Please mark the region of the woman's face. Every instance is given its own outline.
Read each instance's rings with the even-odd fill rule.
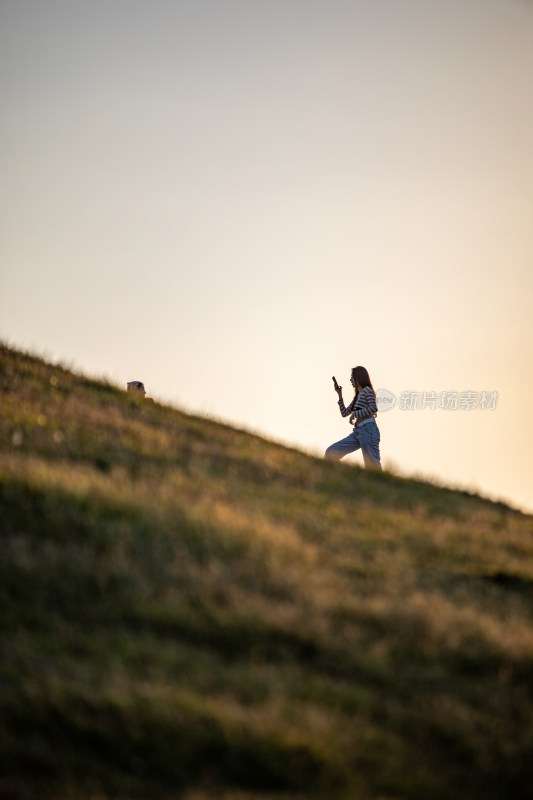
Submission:
[[[357,382],[355,378],[352,373],[350,380],[355,391],[359,392],[362,390],[362,386]]]

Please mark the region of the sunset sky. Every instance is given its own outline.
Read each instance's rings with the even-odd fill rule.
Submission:
[[[351,430],[338,411],[330,376],[336,375],[350,400],[350,367],[366,365],[376,389],[386,389],[399,399],[395,408],[378,416],[384,467],[475,490],[533,512],[533,416],[529,406],[533,391],[533,3],[527,0],[130,0],[4,0],[0,5],[1,175],[0,337],[9,343],[120,384],[139,378],[154,398],[252,430],[318,455]],[[403,409],[401,399],[429,393],[498,393],[496,409]]]

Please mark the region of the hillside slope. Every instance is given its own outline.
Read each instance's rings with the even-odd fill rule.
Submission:
[[[315,459],[229,427],[131,398],[120,390],[3,346],[0,350],[0,588],[2,633],[0,675],[0,796],[13,799],[180,798],[195,800],[262,798],[492,799],[533,797],[533,518],[469,494]]]

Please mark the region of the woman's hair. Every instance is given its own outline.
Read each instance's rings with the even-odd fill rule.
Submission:
[[[362,366],[357,366],[352,369],[352,378],[356,384],[355,388],[356,392],[356,398],[359,392],[358,385],[362,388],[370,387],[375,397],[375,391],[372,385],[368,372],[366,368]]]

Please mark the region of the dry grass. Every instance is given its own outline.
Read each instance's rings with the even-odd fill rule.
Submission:
[[[121,391],[3,346],[0,350],[0,486],[2,553],[0,568],[4,657],[0,677],[0,790],[6,797],[79,799],[180,798],[184,800],[298,798],[468,798],[533,797],[529,778],[533,733],[533,518],[469,494],[314,459],[241,431],[130,398]]]

